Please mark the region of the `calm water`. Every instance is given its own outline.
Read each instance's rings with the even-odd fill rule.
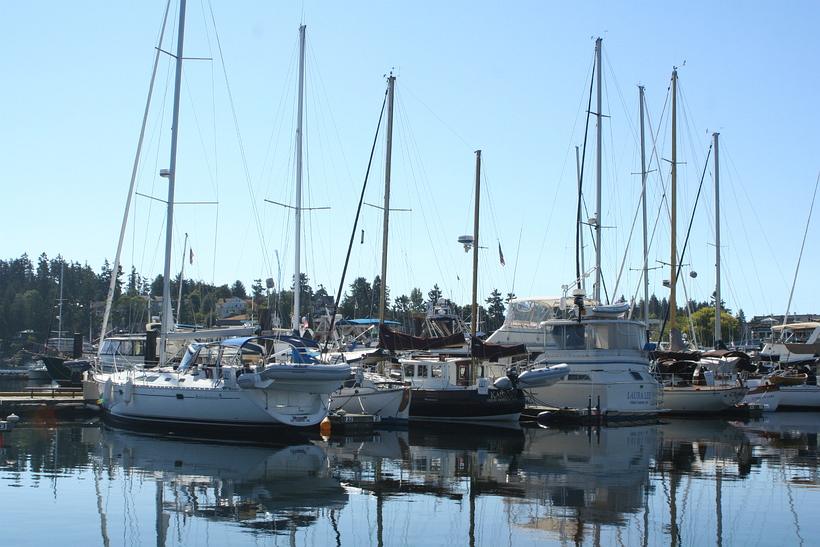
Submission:
[[[675,421],[655,426],[576,430],[451,428],[443,431],[413,428],[407,431],[380,432],[366,437],[293,442],[276,447],[205,443],[140,435],[91,424],[24,425],[4,437],[0,455],[1,545],[114,545],[543,545],[547,544],[624,545],[816,545],[820,534],[820,492],[817,487],[819,414],[779,413],[748,424],[701,420]]]

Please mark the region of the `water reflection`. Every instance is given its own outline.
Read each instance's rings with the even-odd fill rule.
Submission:
[[[347,494],[328,467],[326,454],[323,448],[310,443],[256,446],[239,446],[170,439],[103,428],[93,431],[99,434],[99,464],[109,472],[119,468],[129,475],[136,475],[155,480],[157,484],[157,510],[164,514],[181,516],[183,520],[194,517],[217,522],[235,523],[250,530],[278,534],[292,534],[296,528],[313,525],[323,510],[342,508],[347,500]]]
[[[106,545],[110,543],[173,545],[240,541],[243,533],[295,544],[380,545],[408,544],[507,545],[526,543],[668,545],[802,542],[820,532],[813,514],[818,508],[818,422],[816,415],[774,414],[758,422],[738,423],[715,420],[676,420],[653,426],[594,429],[413,428],[402,431],[381,431],[362,437],[333,437],[328,440],[293,439],[266,446],[207,443],[147,436],[95,426],[61,425],[50,428],[21,428],[6,437],[0,455],[0,512],[10,511],[21,523],[37,521],[35,507],[46,503],[66,518],[93,515],[96,525],[72,531],[69,540]],[[29,528],[27,540],[45,540],[47,531]],[[27,508],[14,505],[15,495],[33,501]],[[25,537],[14,527],[9,540]]]

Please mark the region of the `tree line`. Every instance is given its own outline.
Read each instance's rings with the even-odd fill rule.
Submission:
[[[77,331],[98,339],[107,294],[113,272],[107,259],[96,272],[89,264],[66,260],[61,255],[50,259],[44,252],[33,262],[26,253],[17,259],[0,260],[0,337],[3,353],[8,353],[10,342],[27,339],[41,343],[61,329],[66,336]],[[257,319],[267,317],[273,322],[277,317],[281,326],[289,327],[293,301],[293,287],[269,290],[260,279],[254,279],[248,292],[240,279],[231,284],[216,285],[197,280],[184,279],[179,315],[179,323],[212,326],[216,321],[219,300],[236,297],[250,303],[249,313]],[[163,282],[162,274],[150,279],[142,275],[132,266],[128,274],[117,270],[113,304],[109,324],[110,331],[138,332],[159,313]],[[342,295],[338,312],[345,318],[378,318],[381,279],[376,275],[371,282],[361,276],[353,280]],[[417,286],[408,293],[392,298],[386,286],[386,317],[409,328],[417,317],[444,296],[437,284],[425,293]],[[300,293],[302,313],[312,325],[317,318],[332,310],[334,299],[321,284],[315,291],[305,273],[300,275]],[[479,305],[479,331],[492,332],[503,324],[506,305],[516,295],[493,290]],[[711,302],[690,301],[688,305],[699,341],[706,346],[712,344],[714,294]],[[735,318],[725,307],[722,321],[724,341],[739,338],[745,319],[742,309]],[[649,318],[655,330],[668,312],[668,301],[652,295],[649,302]],[[452,303],[453,311],[469,324],[472,306]],[[689,331],[686,307],[679,309],[677,326],[684,332]],[[170,282],[174,309],[180,280],[178,275]],[[62,277],[62,316],[58,313]],[[640,317],[642,306],[641,301],[636,306],[636,317]]]
[[[44,252],[33,261],[26,253],[18,258],[0,261],[0,339],[3,343],[2,352],[8,354],[12,342],[30,341],[44,343],[49,337],[80,332],[94,339],[99,338],[106,297],[113,273],[111,264],[106,260],[97,271],[86,263],[68,260],[61,256],[50,258]],[[240,279],[231,284],[215,285],[198,280],[183,279],[179,314],[179,323],[212,326],[217,322],[217,307],[220,300],[236,297],[251,304],[248,313],[258,320],[267,315],[271,320],[278,317],[280,326],[289,326],[293,302],[293,285],[289,289],[269,290],[260,279],[254,279],[248,291]],[[133,265],[127,275],[120,267],[116,273],[114,297],[109,322],[109,331],[137,332],[160,313],[163,279],[161,274],[151,279],[139,273]],[[350,283],[341,300],[338,312],[346,318],[378,317],[380,279],[378,275],[371,282],[360,276]],[[436,284],[425,296],[420,288],[413,288],[408,295],[402,295],[391,301],[387,287],[387,318],[408,325],[412,323],[412,316],[426,312],[428,303],[435,303],[443,294]],[[332,310],[334,299],[321,284],[315,291],[305,273],[300,276],[300,295],[302,313],[310,322]],[[503,323],[505,304],[499,291],[494,289],[479,312],[485,330],[495,330]],[[175,314],[180,281],[177,275],[171,282],[171,292]],[[469,320],[470,306],[454,306],[454,311]],[[59,309],[62,284],[62,315]]]

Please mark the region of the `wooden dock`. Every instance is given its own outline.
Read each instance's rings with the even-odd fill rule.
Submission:
[[[75,418],[95,415],[98,411],[98,407],[94,404],[88,403],[84,400],[81,388],[39,387],[17,391],[7,392],[0,392],[0,418],[12,413],[28,419],[34,418],[38,422],[46,422],[61,418]]]

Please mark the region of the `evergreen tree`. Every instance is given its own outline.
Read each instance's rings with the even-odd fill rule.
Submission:
[[[240,280],[236,280],[231,287],[231,296],[242,299],[247,299],[247,294],[244,285]]]
[[[442,292],[436,283],[433,288],[428,293],[428,301],[434,304],[438,301],[438,299],[442,297]]]
[[[487,313],[486,329],[489,331],[493,331],[500,327],[503,324],[505,307],[500,292],[494,288],[489,297],[484,301],[488,304]]]
[[[409,298],[410,298],[410,303],[411,311],[416,312],[425,312],[425,305],[421,290],[418,288],[413,288],[411,291]]]

